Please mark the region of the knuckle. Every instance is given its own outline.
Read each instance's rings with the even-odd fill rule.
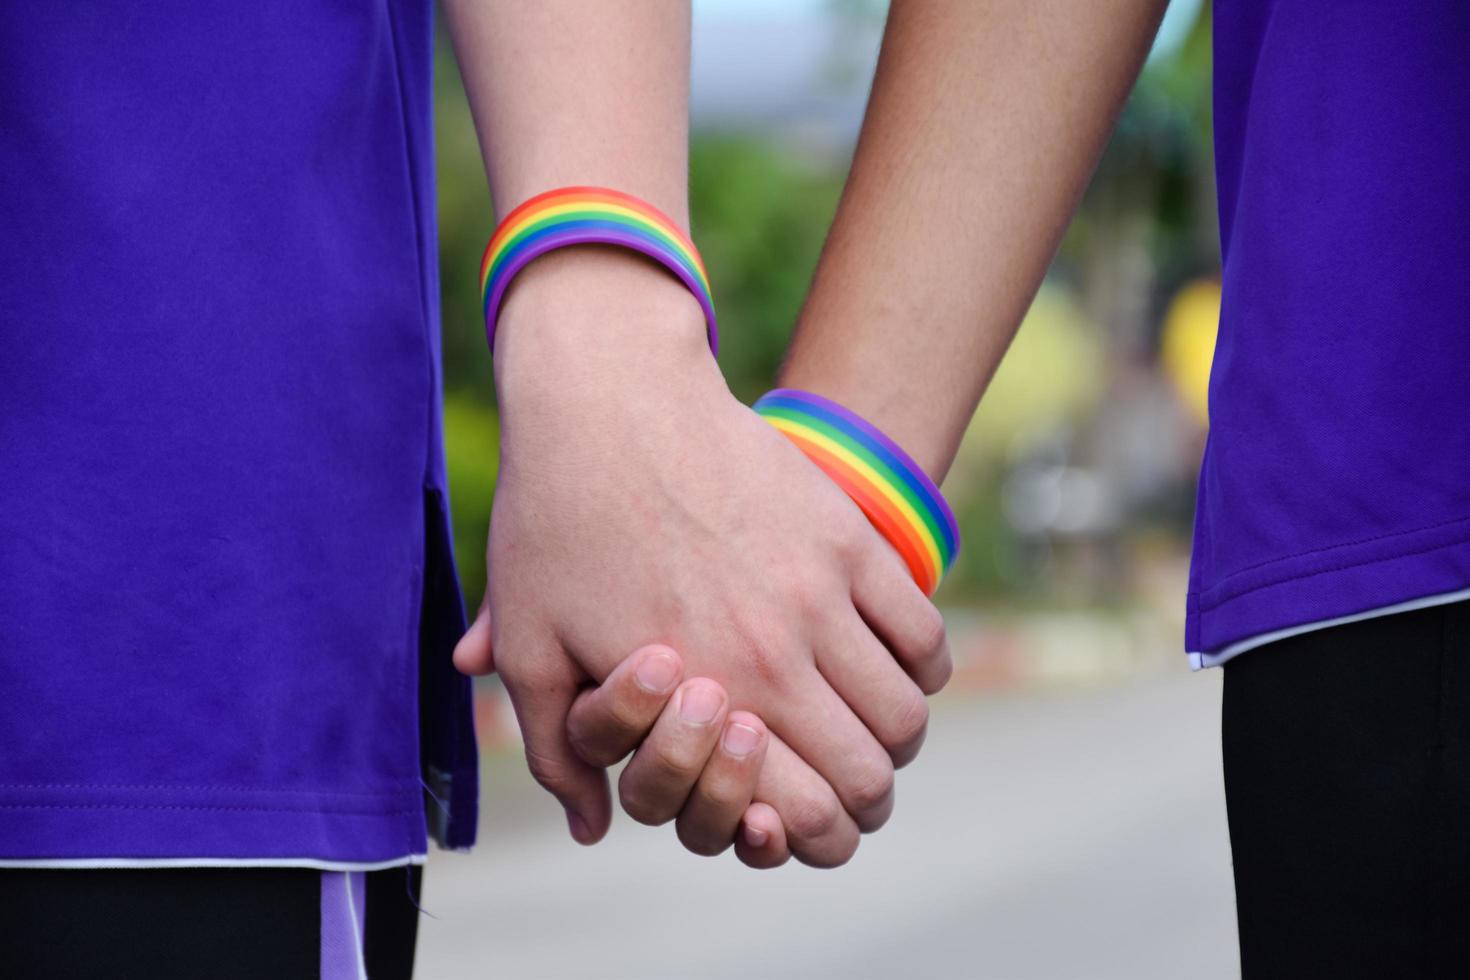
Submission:
[[[764,870],[772,870],[786,864],[792,856],[789,851],[778,854],[772,855],[762,851],[749,851],[737,845],[736,853],[740,862],[748,868],[759,871]]]
[[[857,852],[860,840],[858,834],[854,833],[849,836],[825,841],[819,849],[805,849],[793,852],[797,859],[808,866],[825,869],[833,869],[848,863]]]
[[[842,808],[835,796],[827,794],[802,797],[794,803],[788,818],[787,829],[790,836],[799,841],[808,842],[831,836],[839,827],[842,816]]]
[[[889,749],[905,746],[922,738],[926,732],[930,714],[929,703],[921,692],[915,688],[894,720],[892,735],[892,744],[884,746]]]
[[[894,789],[894,771],[890,761],[885,759],[881,762],[870,762],[865,765],[847,789],[847,798],[853,811],[860,813],[881,807],[891,796]]]
[[[502,683],[508,688],[514,689],[528,683],[530,678],[525,658],[517,656],[512,650],[501,650],[496,665],[496,671]]]
[[[559,794],[563,791],[569,789],[573,781],[572,768],[564,761],[527,746],[525,753],[528,768],[535,781],[553,794]]]
[[[643,718],[636,706],[615,695],[607,702],[600,726],[611,736],[623,739],[630,738],[647,730],[652,724],[652,719]]]
[[[695,794],[706,811],[725,812],[736,812],[749,802],[750,792],[738,780],[707,777],[701,780],[695,790]]]
[[[788,600],[805,622],[821,621],[830,617],[832,613],[832,604],[829,590],[823,588],[821,582],[809,576],[799,576],[790,580],[783,590]]]
[[[741,675],[757,680],[758,684],[773,692],[783,691],[791,684],[796,674],[796,661],[790,654],[794,644],[779,635],[777,630],[752,630],[742,635],[737,645]]]
[[[620,780],[619,789],[620,804],[629,817],[641,824],[652,826],[659,826],[668,822],[674,815],[670,808],[664,806],[653,796],[635,782],[625,778]]]
[[[569,723],[568,730],[568,739],[574,752],[585,762],[591,765],[605,768],[619,761],[621,754],[618,747],[610,743],[604,734],[594,731],[585,731],[576,725]]]
[[[520,655],[509,649],[497,663],[497,671],[508,690],[523,692],[535,692],[557,687],[563,682],[563,676],[558,667],[547,663],[542,658]]]
[[[872,526],[857,507],[849,502],[849,506],[843,507],[838,529],[838,551],[849,567],[871,557],[876,553],[882,555],[881,549],[875,549],[875,545],[880,541]]]
[[[668,785],[681,783],[688,784],[699,772],[701,760],[697,756],[699,746],[677,739],[655,746],[647,762],[652,776],[662,785]]]
[[[944,688],[953,676],[954,668],[953,658],[947,655],[939,658],[928,673],[923,689],[925,694],[936,694]]]
[[[723,839],[706,828],[697,826],[692,822],[687,822],[681,819],[676,825],[676,835],[685,849],[699,856],[714,857],[724,852],[734,842],[729,839]]]
[[[946,637],[946,628],[943,616],[937,608],[926,600],[921,611],[916,613],[913,624],[913,642],[917,651],[926,656],[937,655],[945,645]]]

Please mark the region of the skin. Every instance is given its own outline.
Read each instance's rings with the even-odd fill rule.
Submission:
[[[770,741],[761,719],[746,712],[728,711],[728,697],[721,687],[708,679],[696,678],[679,683],[683,665],[673,650],[655,645],[631,656],[599,686],[584,693],[574,705],[567,723],[578,754],[594,764],[612,765],[632,751],[633,755],[618,784],[624,809],[641,823],[660,824],[676,819],[680,841],[692,852],[712,856],[728,849],[753,799],[759,774]]]
[[[862,134],[838,213],[788,355],[780,383],[831,397],[869,419],[903,445],[936,482],[946,473],[973,411],[1028,308],[1145,57],[1166,5],[1162,0],[1119,0],[1091,5],[1059,0],[958,3],[893,0]],[[618,692],[607,692],[594,707],[572,713],[571,725],[598,732],[597,714],[614,710]],[[783,859],[780,842],[767,838],[746,863],[771,867]],[[607,744],[630,750],[640,732],[630,729]],[[625,774],[624,791],[652,792]],[[746,826],[759,825],[765,814],[747,814]],[[652,701],[636,710],[652,721]]]
[[[691,790],[677,812],[680,837],[708,851],[719,834],[731,834],[732,786],[757,771],[744,828],[811,864],[829,866],[851,858],[861,830],[876,829],[891,813],[894,765],[913,756],[928,724],[924,693],[939,688],[951,671],[941,618],[861,513],[787,441],[731,396],[707,351],[703,319],[692,297],[670,275],[629,252],[585,246],[543,257],[518,276],[501,309],[494,354],[502,424],[502,458],[488,547],[490,586],[478,620],[456,651],[456,665],[470,674],[498,669],[514,704],[532,774],[565,805],[573,837],[589,844],[607,832],[611,798],[604,769],[578,756],[567,719],[584,686],[607,680],[631,652],[657,643],[680,651],[684,672],[703,681],[669,695],[675,714],[713,686],[722,705],[703,738],[733,718],[761,723],[763,759],[711,775],[708,795]],[[540,190],[574,183],[626,189],[686,225],[688,5],[556,0],[514,5],[451,0],[445,9],[479,131],[492,192],[501,214]],[[647,820],[668,815],[660,791],[677,781],[660,763],[680,742],[655,720],[648,731],[649,753],[620,791]],[[736,846],[754,864],[768,858]]]
[[[1166,6],[1166,0],[996,0],[959,3],[893,0],[854,164],[781,375],[781,384],[823,394],[867,418],[902,446],[936,482],[946,473],[976,406],[1032,301],[1141,68]]]
[[[526,412],[527,477],[518,485],[520,449],[505,460],[517,502],[504,508],[510,528],[490,559],[515,553],[520,590],[492,578],[493,632],[484,613],[456,658],[465,669],[488,668],[491,648],[515,653],[512,686],[534,772],[567,804],[576,837],[594,840],[607,824],[591,771],[638,746],[619,787],[626,808],[653,823],[679,812],[685,846],[706,853],[735,825],[737,854],[753,867],[780,863],[788,845],[809,864],[839,863],[852,855],[856,828],[881,824],[891,804],[891,777],[860,730],[865,727],[894,762],[906,761],[923,736],[921,701],[881,662],[884,645],[918,690],[936,690],[950,670],[941,625],[896,564],[855,527],[854,513],[801,474],[789,446],[761,435],[696,364],[691,338],[703,334],[686,296],[683,315],[653,298],[658,288],[622,289],[634,260],[606,256],[542,265],[516,317],[536,324],[495,352],[503,406],[516,380],[527,386],[505,418]],[[855,164],[780,380],[843,402],[897,439],[937,481],[947,470],[969,418],[1029,305],[1158,27],[1163,0],[1078,4],[1063,0],[954,4],[894,0]],[[612,650],[639,647],[653,639],[693,652],[684,667],[706,676],[660,693],[629,689]],[[775,721],[745,816],[732,825],[751,766],[729,758],[711,732],[733,705]],[[601,477],[625,512],[569,493],[518,507],[539,488],[578,487],[587,476]],[[667,104],[669,74],[637,79],[614,73],[601,94],[637,90]],[[652,34],[654,62],[688,46],[668,19]],[[557,365],[559,386],[575,385],[599,399],[546,397],[544,366]],[[696,692],[722,706],[699,726],[679,720]],[[556,183],[598,182],[573,166],[567,180],[529,180],[507,201]],[[608,5],[609,30],[658,14]],[[555,520],[570,515],[594,531],[569,540]],[[550,139],[542,162],[553,171],[569,162]],[[682,219],[666,186],[648,198]],[[682,111],[646,134],[682,132]],[[591,455],[549,458],[546,442]],[[762,507],[769,492],[784,495],[790,509]],[[573,698],[588,677],[608,685]],[[621,451],[598,451],[593,432]],[[583,573],[557,578],[578,562]]]

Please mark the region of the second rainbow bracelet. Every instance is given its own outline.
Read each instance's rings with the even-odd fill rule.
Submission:
[[[756,401],[753,409],[785,435],[850,496],[875,527],[900,554],[920,588],[930,596],[956,557],[960,542],[959,529],[953,513],[936,485],[898,445],[867,421],[835,402],[809,392],[777,388]]]

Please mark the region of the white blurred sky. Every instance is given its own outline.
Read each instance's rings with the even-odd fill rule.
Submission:
[[[741,128],[754,126],[821,143],[846,143],[855,137],[876,58],[884,4],[859,1],[847,7],[833,0],[694,0],[694,40],[692,107],[696,125]],[[1167,56],[1181,43],[1200,8],[1202,0],[1172,0],[1151,57]],[[842,9],[868,10],[872,16],[842,16]]]

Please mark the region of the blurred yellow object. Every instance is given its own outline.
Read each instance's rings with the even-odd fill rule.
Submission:
[[[1082,314],[1073,295],[1064,287],[1048,283],[1042,286],[1012,344],[991,381],[966,437],[966,451],[992,457],[1006,456],[1094,410],[1104,390],[1107,369],[1106,356],[1097,328]]]
[[[1195,280],[1182,287],[1170,303],[1164,319],[1160,354],[1162,367],[1184,402],[1202,425],[1208,425],[1208,387],[1220,315],[1221,289],[1219,282],[1214,280]]]

